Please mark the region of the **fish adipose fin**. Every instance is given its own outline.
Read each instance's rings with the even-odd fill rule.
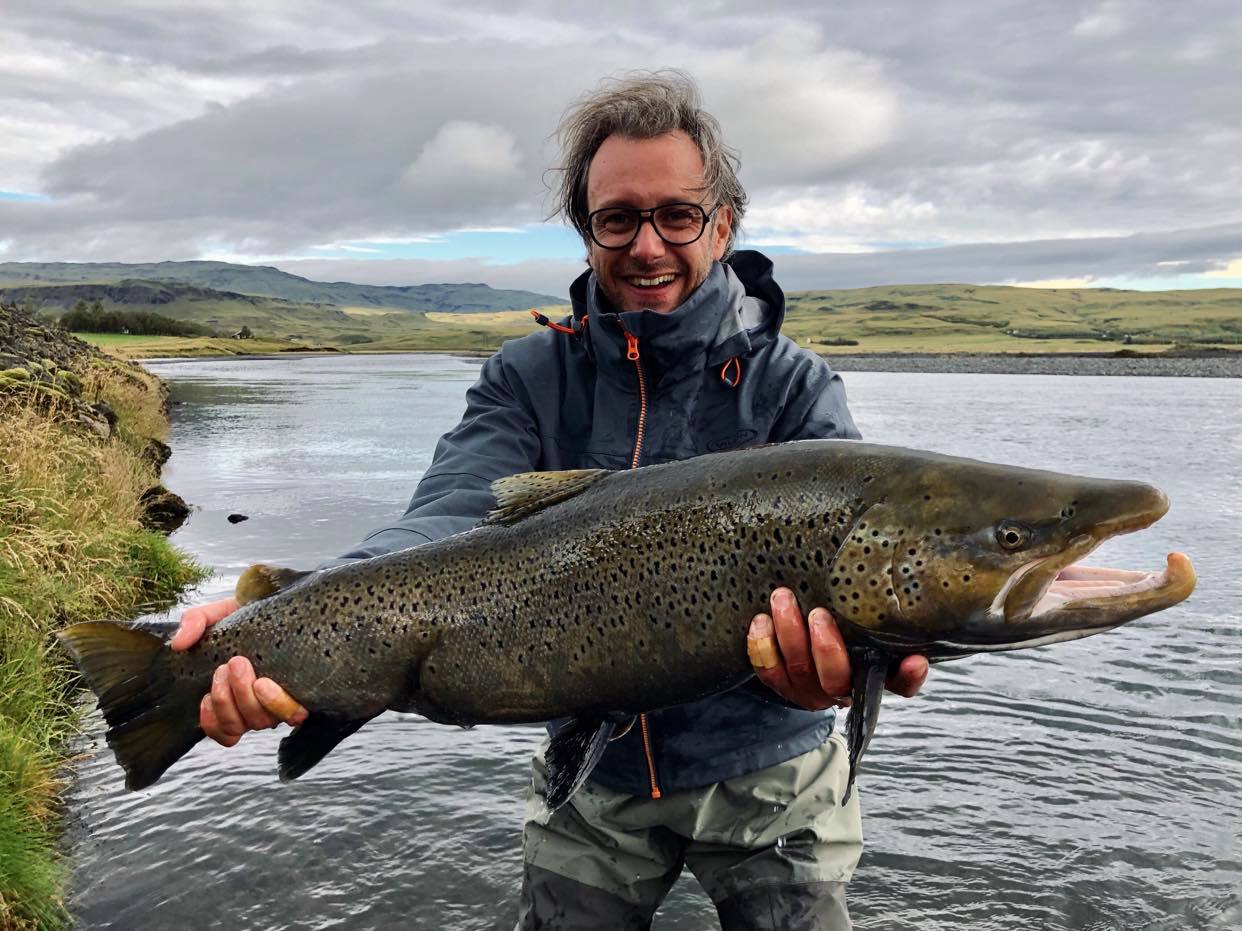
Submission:
[[[278,753],[279,777],[282,782],[296,779],[318,763],[341,742],[361,728],[371,718],[357,719],[342,719],[319,713],[313,713],[281,741]]]
[[[314,573],[310,571],[297,570],[260,564],[255,564],[246,569],[239,578],[235,588],[235,598],[242,606],[268,597],[291,586]]]
[[[615,722],[596,718],[573,718],[552,737],[545,753],[546,775],[544,799],[548,811],[554,811],[566,802],[585,782],[603,754],[616,726]]]
[[[509,524],[551,505],[574,497],[611,472],[603,469],[575,470],[521,473],[494,481],[490,487],[498,506],[487,515],[482,524]]]
[[[110,622],[89,622],[75,625],[57,633],[96,695],[109,729],[105,736],[126,774],[126,788],[136,790],[149,786],[204,736],[199,726],[199,703],[209,687],[209,682],[174,675],[167,660],[171,654],[162,638],[151,633]]]
[[[851,696],[852,703],[847,719],[846,726],[849,749],[849,775],[846,790],[840,802],[844,806],[850,798],[859,766],[877,724],[890,657],[882,651],[870,648],[856,647],[849,650],[853,679]]]

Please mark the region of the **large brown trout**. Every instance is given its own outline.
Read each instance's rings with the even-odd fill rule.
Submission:
[[[851,441],[822,440],[777,444],[626,471],[589,470],[516,475],[494,483],[497,510],[471,532],[318,573],[251,567],[237,586],[243,607],[215,626],[188,652],[174,653],[152,633],[108,622],[78,624],[59,633],[102,705],[111,745],[132,789],[148,786],[200,739],[199,706],[215,668],[235,654],[249,657],[258,675],[273,677],[312,713],[279,746],[279,772],[287,780],[303,773],[385,708],[418,713],[445,724],[518,723],[571,717],[549,746],[547,805],[561,805],[591,772],[611,735],[635,715],[736,687],[752,674],[746,643],[747,627],[778,585],[793,587],[804,609],[830,607],[849,647],[854,676],[848,731],[852,780],[876,722],[886,670],[903,655],[922,654],[934,661],[1084,638],[1177,603],[1192,593],[1196,578],[1187,557],[1174,553],[1159,573],[1083,568],[1077,562],[1108,537],[1145,528],[1167,512],[1166,496],[1148,484],[1076,477]]]

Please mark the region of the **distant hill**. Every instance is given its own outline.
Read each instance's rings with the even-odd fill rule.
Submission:
[[[96,300],[112,305],[149,305],[154,307],[182,302],[205,302],[234,301],[256,307],[278,304],[292,306],[311,306],[335,310],[334,304],[317,304],[243,293],[224,291],[171,281],[153,281],[137,279],[123,279],[116,282],[30,285],[17,287],[0,285],[0,298],[8,302],[25,305],[35,312],[56,312],[72,307],[79,299],[89,303]]]
[[[564,303],[563,298],[526,291],[495,289],[483,283],[455,283],[396,286],[363,285],[346,282],[317,282],[270,267],[206,261],[145,263],[0,263],[0,289],[40,284],[114,284],[122,281],[177,282],[221,292],[272,297],[299,303],[388,309],[466,313],[520,310]]]
[[[89,306],[98,301],[102,309],[157,314],[174,320],[202,325],[222,335],[232,335],[244,326],[264,337],[290,338],[316,344],[355,345],[379,339],[405,337],[428,325],[425,312],[364,310],[348,312],[334,304],[302,302],[273,297],[218,290],[178,282],[124,279],[108,283],[42,284],[0,288],[0,300],[21,306],[45,320],[58,317],[81,301]]]

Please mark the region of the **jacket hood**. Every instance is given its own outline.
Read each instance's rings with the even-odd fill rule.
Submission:
[[[627,357],[627,333],[637,338],[642,365],[656,386],[700,373],[704,367],[721,365],[734,357],[743,358],[777,338],[786,308],[783,293],[772,277],[772,262],[759,252],[745,250],[736,252],[723,262],[714,262],[704,282],[676,309],[665,314],[651,310],[617,312],[599,288],[594,271],[588,270],[572,283],[570,293],[573,308],[572,327],[600,372],[630,381],[633,363]]]

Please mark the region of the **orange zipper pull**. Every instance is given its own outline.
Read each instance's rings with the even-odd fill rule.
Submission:
[[[638,361],[640,357],[638,346],[638,338],[627,331],[625,333],[627,349],[627,360],[632,361]]]

